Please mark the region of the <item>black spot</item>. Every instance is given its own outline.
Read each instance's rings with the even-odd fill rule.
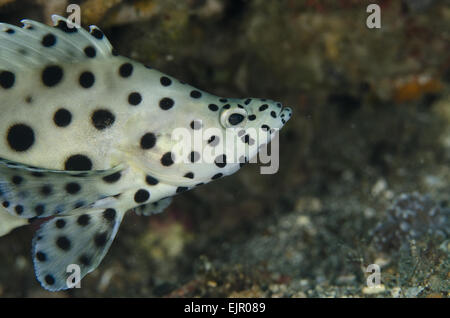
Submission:
[[[53,276],[49,274],[47,275],[46,275],[44,279],[45,279],[45,282],[49,285],[53,285],[55,282],[55,280]]]
[[[54,36],[54,35],[50,33],[46,35],[42,38],[42,45],[46,47],[50,47],[56,44],[56,36]]]
[[[244,103],[246,105],[248,105],[251,101],[251,99],[246,99]]]
[[[147,133],[141,137],[141,148],[144,149],[150,149],[154,147],[156,143],[156,138],[155,134],[151,133]]]
[[[197,130],[201,129],[202,125],[202,122],[198,120],[193,120],[190,124],[191,129],[196,130]]]
[[[135,194],[134,199],[136,203],[142,203],[146,201],[150,198],[150,194],[147,190],[143,189],[139,189]]]
[[[61,67],[56,65],[50,65],[46,67],[45,67],[42,73],[42,81],[44,85],[48,87],[52,87],[60,83],[63,78],[63,71]]]
[[[250,139],[250,136],[249,135],[245,135],[242,139],[243,142],[248,144]]]
[[[72,116],[71,112],[66,109],[63,109],[63,108],[56,111],[53,118],[55,124],[59,127],[64,127],[68,126],[71,122],[72,118]]]
[[[87,226],[90,222],[90,216],[88,214],[84,214],[80,216],[79,216],[77,220],[77,223],[81,226]]]
[[[176,193],[181,193],[186,191],[189,189],[186,187],[179,187],[176,189]]]
[[[226,155],[224,154],[225,155],[220,155],[216,157],[215,161],[214,161],[217,167],[222,168],[226,166]]]
[[[219,173],[215,174],[212,178],[213,180],[221,178],[223,175],[222,173]]]
[[[263,111],[267,109],[268,107],[268,105],[266,104],[264,104],[259,107],[259,111]]]
[[[100,40],[103,39],[104,35],[102,31],[101,32],[98,28],[94,28],[90,33],[91,33],[91,35],[95,37],[95,38]]]
[[[40,216],[41,215],[45,212],[45,206],[43,204],[40,204],[36,205],[34,209],[36,214],[36,215]]]
[[[4,31],[9,34],[14,34],[15,32],[15,30],[9,28]]]
[[[96,51],[94,47],[90,46],[89,46],[84,49],[84,51],[85,55],[90,58],[94,58],[96,55]]]
[[[270,114],[274,119],[275,117],[276,119],[277,115],[275,111],[271,111]]]
[[[192,163],[193,163],[199,160],[200,159],[200,155],[199,152],[195,151],[192,151],[190,154],[189,158]]]
[[[31,96],[27,96],[25,99],[26,103],[31,104],[33,101],[33,97]]]
[[[15,124],[9,128],[7,135],[7,140],[10,147],[14,150],[20,152],[28,150],[35,142],[35,137],[33,129],[27,125],[23,124]]]
[[[42,172],[34,171],[30,174],[35,177],[40,178],[45,176]]]
[[[65,236],[59,236],[56,241],[56,245],[61,249],[65,251],[68,251],[71,247],[71,243],[69,239]]]
[[[218,100],[222,103],[225,103],[229,101],[225,98],[222,98]]]
[[[142,99],[141,94],[140,94],[137,92],[133,92],[129,94],[128,99],[129,104],[135,106],[141,103]]]
[[[72,182],[67,184],[66,184],[65,188],[66,192],[70,194],[74,194],[78,193],[81,189],[81,187],[78,183]]]
[[[92,168],[92,163],[90,159],[87,156],[79,154],[78,154],[70,156],[66,161],[65,164],[65,170],[76,171],[82,171],[91,170]]]
[[[47,259],[47,257],[45,253],[40,251],[39,250],[36,254],[36,259],[41,262],[45,262]]]
[[[45,185],[40,189],[40,193],[45,196],[49,196],[52,192],[52,188],[51,185]]]
[[[115,118],[114,114],[112,114],[109,110],[103,109],[98,110],[94,111],[91,117],[92,123],[96,129],[101,130],[105,129],[113,125]]]
[[[162,98],[159,103],[160,108],[164,110],[167,110],[173,107],[174,106],[174,102],[173,99],[166,97],[164,98]]]
[[[108,209],[106,209],[103,213],[103,217],[107,220],[111,222],[114,221],[116,215],[116,211],[114,209],[110,208]]]
[[[7,71],[4,71],[0,72],[0,86],[4,88],[4,89],[8,89],[12,87],[14,85],[15,81],[15,77],[14,73]]]
[[[219,137],[212,135],[214,136],[212,136],[208,139],[207,143],[212,146],[217,146],[220,141]]]
[[[102,178],[105,182],[109,183],[113,183],[118,181],[120,179],[121,175],[121,173],[119,172],[115,172],[117,173],[114,173],[110,175],[106,176]]]
[[[237,125],[241,123],[245,118],[242,114],[236,113],[232,113],[228,118],[228,122],[232,125]]]
[[[80,256],[79,261],[82,265],[86,266],[90,266],[91,262],[91,258],[88,255],[84,254]]]
[[[267,131],[271,130],[270,129],[270,127],[269,126],[264,124],[264,125],[261,126],[261,129]]]
[[[79,84],[84,88],[89,88],[93,86],[95,82],[95,78],[93,73],[88,71],[86,71],[82,73],[79,78]]]
[[[75,26],[71,24],[69,28],[69,25],[64,21],[60,20],[57,25],[56,27],[62,31],[66,33],[76,33],[78,31],[76,27]]]
[[[13,176],[12,181],[15,185],[19,185],[23,182],[23,178],[20,176]]]
[[[157,185],[159,182],[159,180],[149,175],[147,175],[146,178],[146,183],[149,185]]]
[[[10,204],[8,201],[3,201],[2,204],[3,207],[8,208]]]
[[[63,219],[58,219],[55,223],[55,224],[58,229],[61,229],[65,227],[66,223],[67,222]]]
[[[184,175],[185,178],[194,179],[194,174],[191,172],[189,172]]]
[[[202,93],[201,92],[197,90],[194,90],[190,92],[190,96],[193,98],[197,99],[201,97],[202,95]]]
[[[121,77],[125,78],[130,77],[133,71],[133,67],[131,63],[125,63],[121,65],[119,69],[119,73]]]
[[[171,85],[172,81],[168,77],[164,76],[163,75],[160,79],[160,81],[161,85],[166,86],[166,87]]]
[[[23,213],[24,209],[25,208],[21,205],[17,205],[16,207],[15,205],[15,212],[20,215],[21,214]]]
[[[220,108],[215,104],[209,104],[208,106],[209,110],[214,111],[216,111]]]
[[[223,109],[230,109],[231,105],[229,104],[225,105],[224,104]]]
[[[106,245],[107,239],[107,233],[105,232],[101,232],[103,233],[96,234],[94,238],[95,245],[98,247],[102,247]]]
[[[172,153],[170,152],[168,152],[164,154],[161,159],[161,162],[163,166],[169,166],[173,164],[174,162],[172,158]]]

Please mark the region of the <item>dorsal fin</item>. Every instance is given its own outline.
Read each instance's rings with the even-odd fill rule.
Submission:
[[[55,27],[51,27],[35,21],[26,19],[22,20],[23,27],[19,27],[4,23],[0,23],[0,69],[5,69],[29,67],[41,67],[43,63],[56,62],[72,62],[85,61],[94,58],[107,58],[112,56],[112,47],[110,43],[97,26],[90,26],[90,33],[79,26],[72,23],[65,18],[54,14],[52,17]]]

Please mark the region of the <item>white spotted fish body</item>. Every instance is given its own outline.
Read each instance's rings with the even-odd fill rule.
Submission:
[[[124,214],[137,206],[137,211],[146,215],[160,212],[170,204],[171,196],[235,172],[246,162],[257,154],[260,146],[270,141],[291,116],[291,110],[274,101],[255,99],[224,99],[199,90],[132,60],[113,54],[110,43],[98,28],[92,26],[90,34],[81,28],[70,28],[70,22],[59,16],[52,16],[56,27],[50,27],[31,20],[23,20],[23,28],[0,23],[0,187],[0,222],[5,211],[14,217],[23,219],[53,217],[41,226],[33,240],[33,254],[36,276],[44,288],[54,291],[68,288],[66,267],[71,264],[80,264],[82,277],[95,269],[102,260],[114,238]]]

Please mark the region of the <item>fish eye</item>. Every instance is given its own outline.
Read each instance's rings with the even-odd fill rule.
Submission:
[[[232,113],[228,118],[228,122],[232,125],[234,126],[239,124],[245,119],[244,115],[237,113]]]
[[[245,125],[247,118],[247,112],[245,108],[231,107],[230,108],[224,107],[222,112],[220,116],[220,121],[222,126],[225,128],[240,127]]]

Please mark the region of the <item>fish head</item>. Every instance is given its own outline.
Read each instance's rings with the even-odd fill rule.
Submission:
[[[290,118],[292,114],[292,110],[275,101],[263,99],[249,98],[240,99],[222,98],[190,88],[186,91],[174,90],[170,92],[171,99],[170,108],[163,112],[157,111],[163,115],[156,122],[153,114],[148,117],[148,131],[155,135],[153,146],[149,151],[137,151],[143,155],[141,162],[148,174],[166,183],[189,188],[201,184],[232,174],[257,155],[263,145],[267,145],[276,135],[278,130],[282,128]],[[133,139],[138,140],[143,131]],[[165,98],[161,96],[159,100],[163,102]]]
[[[292,114],[292,110],[288,107],[283,107],[281,103],[275,101],[263,99],[250,98],[246,99],[231,99],[222,106],[218,116],[216,125],[220,126],[222,133],[226,138],[225,148],[227,153],[233,154],[234,162],[241,166],[252,158],[257,155],[262,146],[267,145],[275,137],[277,132],[283,127],[290,118]],[[236,166],[232,171],[236,170]]]

